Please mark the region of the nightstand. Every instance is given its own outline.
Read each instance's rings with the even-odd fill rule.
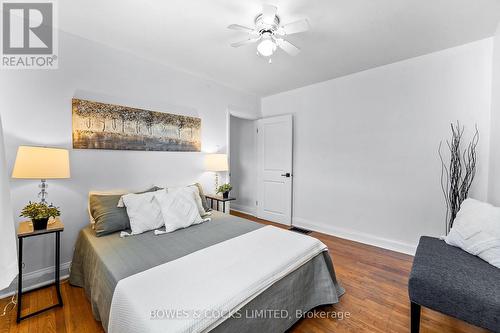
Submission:
[[[59,306],[63,307],[63,303],[60,288],[60,234],[64,229],[64,224],[57,218],[55,222],[48,224],[47,229],[34,231],[33,226],[31,221],[21,222],[18,228],[17,234],[19,245],[18,268],[19,266],[18,283],[18,292],[17,315],[17,323],[21,322],[20,321],[39,314],[43,312]],[[55,233],[55,282],[46,285],[40,286],[34,289],[24,292],[24,294],[47,287],[55,286],[56,288],[58,303],[23,316],[21,316],[22,300],[22,283],[23,249],[23,240],[26,238],[44,235]]]
[[[209,194],[211,195],[206,195],[206,198],[210,199],[210,206],[213,210],[214,209],[213,205],[215,200],[216,204],[216,210],[219,211],[219,203],[222,202],[223,206],[223,212],[225,213],[226,202],[233,201],[237,199],[233,197],[224,198],[221,196],[213,195]]]

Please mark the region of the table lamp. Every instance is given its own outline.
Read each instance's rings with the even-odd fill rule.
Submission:
[[[207,154],[205,160],[205,164],[207,172],[208,171],[214,172],[215,174],[215,192],[219,186],[219,182],[218,173],[220,172],[224,172],[229,170],[228,163],[227,154]]]
[[[47,179],[57,179],[70,178],[70,174],[69,153],[67,149],[45,147],[25,146],[19,146],[13,171],[12,178],[23,179],[40,179],[41,183],[39,186],[41,190],[38,195],[40,199],[41,203],[46,203],[46,199],[48,195],[47,190],[48,186],[46,182]]]

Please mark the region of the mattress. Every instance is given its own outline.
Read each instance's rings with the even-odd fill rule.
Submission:
[[[80,231],[76,244],[70,274],[70,283],[75,286],[83,287],[92,307],[94,318],[102,322],[103,328],[107,329],[110,310],[114,289],[120,280],[153,267],[163,264],[199,250],[257,229],[263,225],[230,215],[214,212],[211,221],[163,235],[156,236],[151,232],[124,238],[120,238],[118,233],[96,238],[94,231],[88,226]],[[231,317],[212,330],[214,332],[255,332],[283,332],[300,319],[296,314],[297,309],[304,312],[320,305],[337,303],[344,291],[336,279],[334,268],[328,252],[323,252],[299,268],[275,283],[240,310],[238,316]],[[274,316],[264,315],[270,313],[279,314]],[[197,268],[193,267],[195,273]],[[271,312],[275,310],[282,312]]]

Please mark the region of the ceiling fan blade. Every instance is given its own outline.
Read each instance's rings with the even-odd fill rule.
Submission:
[[[288,35],[297,33],[304,32],[310,29],[310,25],[308,20],[306,19],[302,19],[304,20],[300,20],[293,22],[289,23],[283,26],[279,29],[279,33],[283,35]]]
[[[287,53],[292,56],[296,56],[300,51],[300,49],[291,43],[285,40],[280,38],[281,39],[275,39],[277,45],[283,50]]]
[[[256,31],[252,28],[247,27],[242,25],[236,24],[232,24],[227,27],[227,28],[233,30],[242,31],[250,33],[252,33]]]
[[[238,42],[233,43],[229,44],[233,47],[239,47],[244,45],[253,43],[257,42],[260,38],[260,35],[259,37],[253,38],[249,38],[249,39]]]
[[[264,23],[269,24],[274,24],[277,11],[277,7],[272,5],[267,4],[263,4],[262,13],[262,19]]]

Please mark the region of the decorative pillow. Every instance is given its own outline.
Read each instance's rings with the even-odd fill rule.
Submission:
[[[161,211],[159,206],[155,199],[155,193],[162,192],[167,192],[164,190],[160,190],[153,192],[148,192],[141,194],[128,194],[121,197],[126,208],[126,209],[130,222],[131,233],[123,232],[120,235],[121,237],[139,234],[151,230],[159,228],[164,224]]]
[[[89,210],[91,218],[95,221],[93,227],[97,237],[102,236],[130,228],[129,219],[125,208],[120,208],[116,206],[121,197],[121,194],[109,195],[103,195],[91,194],[89,197]]]
[[[182,195],[186,195],[191,197],[195,202],[200,216],[204,216],[208,214],[207,213],[204,208],[202,203],[201,196],[200,198],[198,187],[194,185],[188,185],[190,186],[182,187],[172,187],[167,189],[167,193],[172,193],[183,192]]]
[[[90,202],[91,202],[91,197],[95,195],[105,196],[106,195],[120,195],[120,196],[128,193],[128,191],[124,190],[114,190],[112,191],[89,191],[88,198],[88,210],[90,221],[90,223],[93,230],[94,228],[95,220],[92,214]]]
[[[116,194],[114,195],[91,195],[89,200],[90,214],[95,222],[93,226],[97,237],[103,236],[118,231],[129,229],[130,227],[127,211],[123,208],[116,207],[116,205],[120,199],[121,195]]]
[[[138,194],[142,194],[144,193],[157,191],[163,189],[163,188],[156,186],[154,186],[149,189],[144,191],[136,192],[133,193]],[[117,207],[125,207],[124,202],[123,204],[123,200],[120,196],[120,198],[118,202]],[[130,192],[124,192],[126,193],[122,193],[122,196],[129,193]]]
[[[194,186],[196,186],[198,190],[202,205],[206,213],[212,210],[210,206],[209,207],[208,202],[204,193],[202,185],[199,183],[195,183]]]
[[[122,196],[128,192],[121,190],[117,190],[115,191],[93,191],[89,192],[88,209],[92,227],[95,231],[97,237],[109,234],[126,229],[130,229],[130,222],[126,210],[123,205],[119,205]],[[145,191],[139,192],[137,194],[155,191],[161,188],[158,187],[153,187]]]
[[[154,197],[160,208],[165,224],[165,232],[154,232],[157,234],[171,232],[181,228],[185,228],[191,225],[201,223],[204,221],[200,216],[199,211],[194,199],[191,194],[192,193],[185,190],[178,190],[167,193],[166,191],[161,191],[155,192]]]
[[[488,203],[481,202],[474,199],[465,199],[462,203],[453,224],[453,226],[449,233],[444,239],[447,244],[458,247],[471,254],[475,255],[500,269],[500,207],[495,207]]]

